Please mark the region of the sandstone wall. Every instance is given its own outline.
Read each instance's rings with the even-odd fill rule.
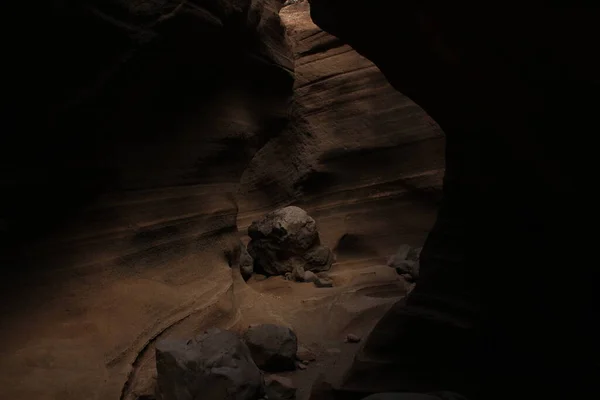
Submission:
[[[223,253],[255,217],[289,202],[307,208],[320,224],[324,241],[338,251],[340,263],[371,265],[380,262],[402,242],[421,243],[434,220],[443,169],[443,137],[438,127],[406,97],[394,91],[374,65],[312,24],[305,1],[286,8],[279,19],[280,2],[274,0],[196,1],[183,2],[114,0],[109,2],[89,0],[75,4],[64,2],[16,4],[4,14],[13,17],[17,32],[28,31],[20,45],[9,46],[6,119],[7,133],[0,138],[0,220],[2,275],[0,382],[8,399],[128,399],[151,387],[152,342],[162,334],[187,335],[212,325],[231,326],[237,319],[232,276]]]

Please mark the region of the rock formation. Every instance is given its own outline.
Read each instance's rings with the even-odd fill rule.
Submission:
[[[298,346],[296,334],[290,328],[269,324],[251,325],[246,331],[243,336],[244,341],[251,351],[254,360],[258,367],[266,371],[277,372],[295,369],[295,363]]]
[[[156,346],[156,356],[158,392],[160,400],[195,400],[201,398],[207,400],[256,400],[262,391],[263,378],[260,371],[253,361],[249,349],[235,334],[231,332],[214,329],[203,334],[192,340],[175,340],[171,339],[158,342]]]
[[[232,274],[224,253],[235,246],[250,222],[271,211],[295,203],[319,221],[322,245],[332,248],[349,236],[358,240],[357,252],[340,252],[340,262],[347,266],[383,264],[399,243],[421,244],[434,220],[443,170],[444,139],[439,129],[420,108],[391,87],[373,64],[311,23],[306,1],[290,5],[278,16],[282,2],[274,0],[173,1],[85,0],[78,2],[14,2],[3,4],[9,33],[28,32],[19,41],[11,40],[6,49],[4,127],[0,140],[0,243],[2,318],[0,373],[6,397],[43,399],[120,398],[130,400],[150,392],[155,340],[174,334],[184,335],[219,324],[225,327],[237,317]]]
[[[321,245],[320,239],[315,220],[300,208],[291,206],[268,213],[263,219],[253,222],[247,231],[251,239],[247,249],[254,259],[255,264],[258,269],[272,275],[284,275],[291,272],[296,280],[302,280],[306,271],[325,271],[330,268],[334,258],[330,249]]]

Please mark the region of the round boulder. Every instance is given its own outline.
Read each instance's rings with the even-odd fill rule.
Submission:
[[[259,221],[254,221],[248,229],[248,234],[252,240],[248,246],[248,251],[253,258],[256,269],[269,275],[284,275],[300,266],[307,270],[321,271],[329,269],[333,260],[331,250],[320,245],[320,240],[315,220],[299,207],[290,206],[271,212]]]

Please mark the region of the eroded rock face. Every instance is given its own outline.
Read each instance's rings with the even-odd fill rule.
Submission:
[[[12,384],[2,396],[15,399],[48,397],[66,400],[88,398],[114,399],[133,395],[135,382],[123,389],[142,345],[196,307],[204,308],[232,284],[223,252],[237,235],[235,194],[244,170],[257,151],[287,124],[293,83],[291,55],[278,14],[281,3],[277,0],[109,1],[3,3],[3,13],[30,35],[21,43],[8,46],[5,66],[13,83],[2,93],[10,100],[0,141],[0,250],[3,304],[20,304],[24,307],[2,310],[4,349],[15,349],[0,360],[0,372],[11,371]],[[45,370],[43,378],[32,371],[37,367],[12,368],[34,358],[51,357],[59,368]],[[152,365],[150,352],[145,352],[143,366]]]
[[[157,381],[160,400],[194,400],[198,399],[215,400],[256,400],[261,392],[263,380],[261,372],[252,359],[250,351],[246,345],[232,332],[213,329],[191,340],[177,340],[169,339],[158,342],[156,348]]]
[[[262,369],[266,371],[277,372],[295,369],[296,355],[298,348],[298,344],[296,335],[290,328],[271,324],[263,324],[259,325],[251,325],[244,334],[243,338],[251,353],[255,363]]]
[[[321,245],[315,220],[299,207],[289,206],[269,213],[263,219],[253,222],[248,229],[248,234],[252,239],[248,246],[248,250],[254,259],[257,268],[271,275],[284,275],[289,272],[295,273],[299,278],[303,276],[305,270],[316,271],[328,270],[333,262],[333,258],[331,250]]]

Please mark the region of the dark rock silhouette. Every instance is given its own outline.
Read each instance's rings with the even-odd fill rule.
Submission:
[[[243,336],[245,342],[249,348],[256,364],[263,370],[273,372],[277,372],[295,369],[296,357],[298,346],[296,334],[289,328],[271,324],[251,325],[246,331]]]
[[[213,329],[191,340],[180,340],[168,339],[158,342],[156,348],[157,381],[160,400],[193,400],[201,398],[208,400],[256,400],[261,393],[263,380],[261,373],[253,360],[249,349],[234,333]]]

